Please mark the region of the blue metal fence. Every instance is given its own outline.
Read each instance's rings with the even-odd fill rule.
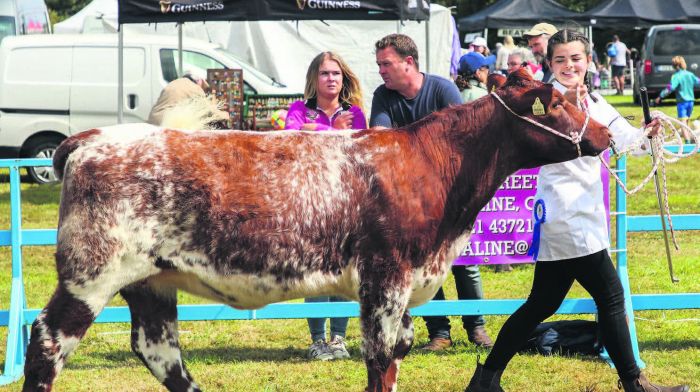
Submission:
[[[0,377],[0,386],[11,383],[22,377],[25,353],[29,337],[29,329],[40,310],[27,308],[22,269],[22,247],[34,245],[55,245],[57,236],[56,229],[23,230],[21,224],[20,167],[52,165],[49,159],[0,160],[0,168],[9,168],[11,207],[11,230],[0,230],[0,246],[11,246],[12,265],[10,306],[8,310],[0,310],[0,326],[8,326],[6,356],[4,372]],[[626,216],[626,196],[618,186],[616,194],[616,227],[617,237],[616,250],[618,269],[625,293],[626,305],[630,314],[635,310],[672,309],[687,309],[700,308],[700,293],[631,295],[627,265],[627,233],[635,231],[661,231],[661,219],[657,216]],[[224,305],[178,305],[178,318],[182,321],[280,319],[318,317],[358,317],[360,308],[355,302],[335,303],[330,307],[323,303],[282,303],[272,304],[257,310],[237,310]],[[490,315],[511,314],[523,303],[524,299],[498,299],[488,300],[435,301],[412,309],[411,313],[415,316],[446,315]],[[562,314],[596,313],[596,307],[591,298],[566,299],[557,312]],[[127,307],[106,307],[96,319],[96,323],[130,322],[130,314]],[[675,230],[700,230],[700,215],[673,215]],[[639,355],[634,318],[630,316],[630,328],[633,339],[635,356],[640,366],[645,366]],[[618,161],[619,176],[625,181],[626,158]]]

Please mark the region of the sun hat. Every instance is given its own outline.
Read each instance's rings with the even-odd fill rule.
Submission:
[[[474,41],[469,45],[477,46],[488,47],[487,45],[487,41],[482,37],[478,37],[474,39]]]
[[[547,23],[539,23],[535,25],[530,29],[521,35],[526,38],[539,36],[543,34],[554,35],[558,30],[554,25]]]

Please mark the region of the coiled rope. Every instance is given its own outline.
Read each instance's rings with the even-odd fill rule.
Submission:
[[[672,240],[675,248],[680,249],[676,240],[671,217],[668,193],[666,169],[666,164],[674,163],[681,159],[690,157],[698,152],[698,135],[686,124],[659,111],[652,111],[651,116],[660,122],[661,130],[657,135],[649,138],[649,131],[645,131],[641,137],[627,149],[614,153],[616,158],[638,149],[638,146],[645,145],[647,140],[652,151],[653,149],[651,170],[639,184],[630,190],[622,181],[614,170],[610,168],[608,162],[600,154],[599,157],[603,165],[609,172],[623,191],[629,195],[635,194],[645,186],[659,169],[662,177],[662,189],[664,201],[663,206],[669,225]],[[687,131],[691,136],[694,146],[690,152],[684,153],[683,129]],[[664,146],[668,140],[679,146],[678,153],[667,150]]]

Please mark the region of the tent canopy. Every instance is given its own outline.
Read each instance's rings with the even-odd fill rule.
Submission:
[[[637,27],[644,28],[661,23],[689,23],[689,14],[695,11],[696,18],[700,21],[700,1],[696,0],[609,0],[582,14],[579,19],[585,23],[591,23],[594,27],[627,29]]]
[[[459,19],[458,24],[460,31],[473,31],[482,30],[485,28],[512,28],[530,26],[540,22],[549,22],[559,26],[569,20],[579,19],[581,14],[570,10],[553,0],[500,0],[490,6],[474,14]]]
[[[276,20],[425,20],[429,18],[429,8],[427,2],[422,0],[377,0],[373,1],[343,0],[230,0],[119,0],[119,24],[138,23],[186,22],[191,21],[253,21]]]

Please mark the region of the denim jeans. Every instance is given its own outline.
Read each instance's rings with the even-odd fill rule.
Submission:
[[[458,297],[458,299],[483,299],[483,291],[481,277],[478,265],[456,265],[452,267],[452,272],[454,276]],[[424,316],[430,339],[437,338],[450,338],[450,332],[451,328],[449,319],[445,316]],[[485,323],[483,316],[462,316],[462,322],[465,330],[470,331],[478,326],[483,326]],[[442,286],[432,300],[446,300]]]
[[[493,370],[504,369],[515,354],[525,343],[536,327],[547,318],[555,313],[566,296],[576,279],[593,298],[598,311],[598,320],[603,342],[622,380],[629,380],[638,377],[640,373],[633,354],[630,334],[626,316],[623,289],[615,268],[606,249],[587,256],[558,261],[536,262],[533,285],[528,299],[518,310],[509,317],[500,332],[494,346],[485,363],[486,367]]]
[[[307,319],[311,336],[312,342],[315,342],[319,340],[326,340],[326,318],[309,318]],[[342,318],[331,318],[330,321],[331,338],[336,335],[345,338],[348,321],[347,317]],[[346,298],[331,296],[321,296],[319,297],[305,298],[305,303],[322,302],[346,302]]]

